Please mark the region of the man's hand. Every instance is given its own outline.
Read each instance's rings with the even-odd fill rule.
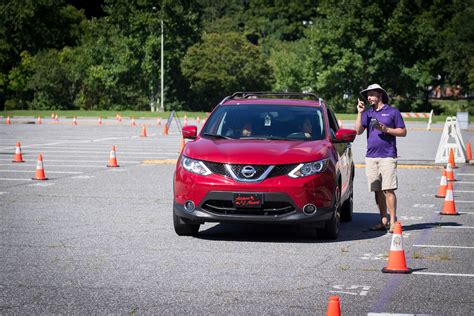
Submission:
[[[358,98],[358,102],[357,107],[358,112],[361,113],[365,111],[365,106],[363,101]]]

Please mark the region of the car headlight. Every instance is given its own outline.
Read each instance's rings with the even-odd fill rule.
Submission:
[[[185,169],[190,172],[201,175],[206,176],[211,174],[212,173],[202,161],[197,160],[182,156],[181,163],[184,169]]]
[[[324,160],[306,163],[301,163],[287,175],[293,178],[298,178],[312,175],[323,172],[326,168],[328,163],[328,159],[324,159]]]

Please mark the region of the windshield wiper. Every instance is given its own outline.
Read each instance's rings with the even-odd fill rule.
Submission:
[[[209,133],[204,133],[203,136],[208,136],[216,138],[227,139],[233,139],[233,138],[222,135],[215,134]]]
[[[293,140],[286,137],[276,136],[271,135],[267,137],[266,138],[266,139],[271,140]]]

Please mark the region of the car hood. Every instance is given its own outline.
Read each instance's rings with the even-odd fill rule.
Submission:
[[[269,140],[252,140],[248,139],[238,140],[214,139],[199,138],[197,140],[188,142],[185,147],[183,153],[185,156],[196,159],[214,162],[237,164],[288,164],[306,162],[328,158],[332,144],[328,140],[308,141],[291,141]]]

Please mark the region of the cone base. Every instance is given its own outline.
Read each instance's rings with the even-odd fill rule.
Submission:
[[[454,180],[446,180],[450,182],[455,182],[459,180],[455,179],[452,179]]]
[[[451,213],[441,212],[438,214],[443,215],[449,215],[456,216],[460,215],[460,214],[456,212],[457,213]]]
[[[43,181],[43,180],[47,180],[50,178],[45,178],[41,179],[37,178],[32,178],[32,180]]]
[[[444,198],[447,196],[435,195],[436,198]]]
[[[20,161],[16,160],[12,160],[13,163],[23,163],[26,161],[22,160]]]
[[[107,167],[119,167],[119,165],[107,165]]]
[[[382,270],[383,273],[387,273],[404,274],[408,274],[412,273],[413,270],[410,268],[405,269],[407,270],[395,270],[384,268]]]

